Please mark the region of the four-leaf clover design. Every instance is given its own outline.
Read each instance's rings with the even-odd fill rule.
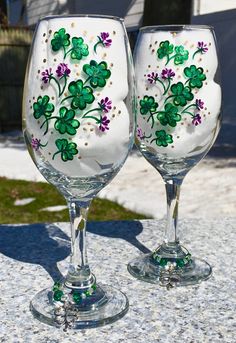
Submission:
[[[164,108],[166,110],[158,112],[157,117],[161,124],[164,126],[168,125],[172,127],[175,127],[178,121],[179,122],[181,120],[181,116],[182,115],[178,114],[178,108],[170,103],[167,103]]]
[[[59,111],[59,117],[56,121],[54,125],[55,129],[61,133],[62,134],[68,133],[70,135],[75,135],[76,133],[76,129],[79,128],[80,124],[78,120],[73,118],[75,117],[75,111],[71,109],[69,110],[65,107],[61,107]]]
[[[107,63],[104,61],[98,63],[94,60],[92,60],[91,59],[90,64],[86,64],[83,66],[83,70],[88,76],[87,82],[89,79],[90,84],[93,88],[102,87],[103,87],[106,85],[106,81],[111,75],[111,73],[109,69],[107,69]]]
[[[84,44],[84,41],[82,37],[76,38],[78,37],[73,37],[72,39],[72,43],[73,47],[71,51],[71,58],[74,59],[81,60],[83,56],[85,57],[89,55],[88,46],[87,44]]]
[[[185,50],[183,46],[176,46],[175,49],[174,63],[177,65],[182,64],[187,60],[188,60],[189,54],[190,53],[186,50]]]
[[[145,95],[143,99],[141,100],[140,101],[140,112],[142,115],[146,115],[146,114],[155,112],[158,106],[158,103],[156,103],[154,97]]]
[[[34,110],[33,114],[35,119],[39,119],[41,117],[49,118],[54,110],[54,105],[51,103],[49,103],[50,98],[48,98],[50,97],[46,95],[44,96],[39,96],[37,99],[37,103],[36,101],[33,105],[33,110]]]
[[[54,34],[54,38],[51,41],[52,50],[55,51],[57,51],[61,49],[62,47],[65,51],[65,47],[66,47],[70,45],[70,39],[69,41],[70,35],[67,33],[66,33],[64,28],[59,29],[61,30],[55,32]]]
[[[58,149],[58,151],[53,155],[52,159],[54,159],[57,154],[61,153],[61,159],[65,162],[71,160],[73,160],[74,155],[75,155],[78,153],[77,144],[73,142],[69,142],[67,139],[63,138],[61,139],[57,139],[55,142],[56,146]]]
[[[170,96],[166,99],[173,97],[173,101],[176,106],[185,106],[187,103],[187,101],[191,101],[194,97],[192,93],[191,92],[191,88],[187,86],[184,86],[182,82],[178,82],[177,84],[173,84],[171,87],[171,92],[174,94]]]
[[[69,84],[68,89],[71,94],[72,95],[66,98],[72,98],[71,106],[73,110],[78,108],[82,110],[86,108],[87,104],[91,104],[94,100],[95,98],[93,94],[93,90],[88,86],[84,86],[84,85],[83,81],[79,79],[78,81],[73,81]]]
[[[167,134],[165,130],[158,130],[155,132],[156,138],[154,138],[151,142],[155,141],[158,146],[166,147],[169,145],[167,144],[173,143],[173,140],[172,135],[168,134]]]
[[[188,78],[188,79],[186,83],[188,82],[190,87],[193,88],[201,88],[203,84],[202,80],[203,81],[206,80],[206,75],[202,72],[204,72],[203,68],[199,67],[198,68],[194,65],[189,66],[191,67],[187,67],[184,69],[184,73]]]

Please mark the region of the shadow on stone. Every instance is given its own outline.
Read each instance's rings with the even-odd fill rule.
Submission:
[[[117,238],[122,239],[128,242],[134,246],[138,249],[143,253],[150,253],[150,250],[141,243],[137,238],[137,237],[143,230],[143,225],[138,221],[114,221],[111,226],[111,221],[110,223],[102,222],[89,222],[88,225],[88,232],[90,232],[94,234],[111,238]]]
[[[0,236],[0,252],[9,257],[18,261],[26,263],[37,264],[43,267],[47,271],[54,281],[61,280],[62,276],[57,266],[57,262],[65,259],[70,253],[70,242],[68,237],[58,226],[51,224],[28,224],[24,225],[19,225],[15,226],[7,225],[1,225]]]

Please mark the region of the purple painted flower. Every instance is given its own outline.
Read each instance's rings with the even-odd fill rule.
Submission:
[[[201,125],[201,118],[200,114],[196,114],[193,118],[192,123],[193,125],[198,126],[200,123]]]
[[[175,76],[175,74],[173,70],[171,69],[166,68],[162,70],[161,75],[162,79],[170,79]]]
[[[196,106],[198,110],[200,110],[204,108],[204,102],[200,99],[196,99]]]
[[[100,125],[99,126],[99,130],[103,132],[106,130],[109,130],[108,124],[109,126],[110,120],[106,117],[108,116],[103,116],[101,119]]]
[[[148,79],[148,81],[152,84],[156,82],[158,78],[158,74],[154,72],[152,72],[152,73],[147,75]]]
[[[104,46],[107,47],[111,46],[112,42],[113,41],[109,38],[107,37],[109,37],[109,33],[105,32],[101,32],[100,37],[101,40]]]
[[[57,68],[56,71],[57,77],[60,78],[64,76],[67,76],[65,77],[69,76],[69,75],[71,71],[68,67],[67,64],[63,63],[60,63]]]
[[[207,44],[202,41],[200,42],[198,42],[198,49],[203,53],[207,52],[208,50]]]
[[[138,138],[142,139],[140,140],[144,139],[144,135],[142,129],[138,127],[137,128],[136,133]]]
[[[32,138],[31,143],[32,148],[36,151],[38,151],[41,145],[40,142],[40,140],[36,138]]]
[[[98,103],[103,112],[108,113],[112,108],[112,101],[107,97],[103,98],[105,99],[100,99],[102,100]]]
[[[41,73],[42,77],[43,75],[42,80],[45,84],[49,82],[52,75],[52,68],[48,68],[50,69],[47,69]]]

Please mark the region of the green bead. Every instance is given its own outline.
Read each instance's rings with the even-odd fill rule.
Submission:
[[[61,283],[59,282],[55,282],[53,286],[53,291],[59,290],[61,286]]]
[[[159,265],[163,267],[167,264],[168,260],[167,262],[167,259],[163,258],[161,258],[159,262]]]
[[[73,299],[76,304],[80,303],[81,301],[81,295],[79,293],[75,292],[73,294]]]
[[[89,297],[91,294],[88,290],[84,292],[87,297]]]
[[[54,292],[53,299],[56,301],[61,301],[61,299],[63,295],[63,291],[59,290],[57,290]]]
[[[90,287],[95,291],[97,287],[96,284],[94,284]]]
[[[178,267],[182,268],[185,264],[183,259],[178,259],[180,260],[176,260],[176,263]]]

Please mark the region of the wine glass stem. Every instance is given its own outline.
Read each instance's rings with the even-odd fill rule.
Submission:
[[[68,201],[68,205],[69,209],[71,225],[71,251],[70,264],[67,276],[66,277],[65,283],[67,286],[75,288],[86,287],[90,286],[94,282],[94,278],[90,271],[88,263],[87,255],[86,242],[86,230],[87,216],[90,204],[90,201],[85,202],[77,201]]]
[[[164,241],[167,246],[172,246],[178,245],[179,241],[177,234],[178,216],[178,208],[180,192],[180,189],[182,181],[177,182],[173,180],[166,180],[165,183],[166,192],[167,204],[167,223],[165,233],[165,237]]]

